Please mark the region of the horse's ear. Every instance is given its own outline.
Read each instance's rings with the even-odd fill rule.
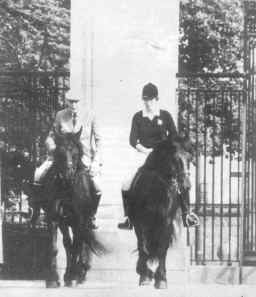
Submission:
[[[80,129],[76,134],[75,132],[75,137],[79,140],[81,136],[83,128],[82,125]]]

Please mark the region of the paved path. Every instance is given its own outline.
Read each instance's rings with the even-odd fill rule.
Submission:
[[[236,286],[218,285],[169,285],[168,290],[156,290],[151,287],[140,287],[128,285],[122,286],[111,283],[105,284],[94,282],[90,282],[85,285],[75,288],[45,289],[43,282],[12,282],[8,281],[2,282],[0,280],[0,297],[14,297],[18,296],[35,297],[56,297],[67,296],[78,297],[82,296],[87,297],[134,297],[138,296],[149,297],[153,296],[166,297],[219,297],[255,297],[255,293],[256,289],[255,286],[235,285]]]

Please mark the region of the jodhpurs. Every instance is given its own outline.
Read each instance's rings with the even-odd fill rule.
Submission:
[[[124,180],[121,186],[121,190],[124,191],[129,191],[134,178],[137,172],[139,167],[143,165],[147,157],[147,155],[142,153],[137,153],[135,157],[135,159],[134,163],[127,176]]]

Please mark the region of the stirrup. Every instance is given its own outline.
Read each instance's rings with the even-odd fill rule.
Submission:
[[[187,213],[185,216],[185,226],[188,227],[195,227],[200,225],[200,221],[198,216],[195,213],[191,212],[192,213]]]

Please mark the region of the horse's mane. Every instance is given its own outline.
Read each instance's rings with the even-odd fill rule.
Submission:
[[[168,180],[171,176],[170,164],[170,160],[171,160],[174,166],[178,166],[178,160],[176,157],[177,147],[174,142],[170,139],[169,139],[161,142],[162,143],[157,144],[153,151],[150,153],[145,162],[142,168],[146,170],[151,170],[156,172],[164,178]]]
[[[190,143],[189,139],[178,136],[175,138],[169,138],[165,140],[158,143],[153,150],[149,155],[146,160],[142,168],[148,170],[155,171],[165,179],[169,179],[173,177],[181,175],[184,169],[184,165],[182,160],[187,158],[187,153],[191,155],[190,147]],[[182,155],[186,155],[184,158],[181,158]]]

